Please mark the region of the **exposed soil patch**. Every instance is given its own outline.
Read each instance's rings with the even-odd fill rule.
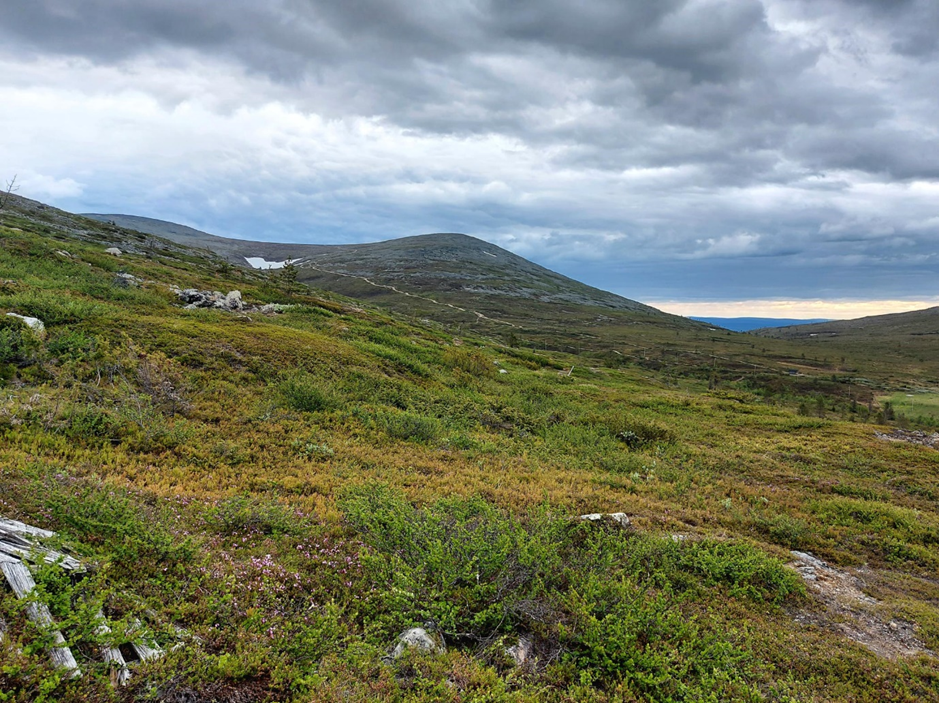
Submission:
[[[916,430],[912,430],[895,429],[888,433],[875,432],[875,434],[878,438],[889,441],[902,442],[931,447],[935,449],[939,449],[939,432],[930,434],[923,431]]]
[[[921,654],[936,656],[916,635],[916,627],[914,623],[896,619],[885,620],[876,613],[875,607],[881,602],[863,592],[864,583],[853,573],[835,568],[808,553],[793,551],[794,562],[789,563],[802,577],[809,589],[824,606],[824,611],[802,611],[795,614],[795,620],[801,624],[814,625],[837,632],[885,658],[893,659]]]

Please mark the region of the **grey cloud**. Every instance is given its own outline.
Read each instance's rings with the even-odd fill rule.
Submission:
[[[501,135],[542,156],[538,166],[583,177],[583,194],[522,193],[527,184],[510,184],[510,196],[479,195],[451,204],[402,203],[372,195],[393,184],[436,180],[481,189],[486,180],[475,174],[403,167],[391,174],[312,174],[300,183],[281,178],[247,183],[242,195],[263,203],[265,190],[276,190],[279,207],[266,209],[267,226],[234,196],[217,195],[218,183],[193,183],[188,197],[214,202],[213,218],[231,234],[242,221],[253,229],[307,238],[331,231],[334,240],[412,234],[431,222],[497,238],[560,267],[599,258],[651,261],[698,256],[680,265],[687,272],[711,265],[751,283],[772,266],[754,261],[776,259],[790,269],[823,260],[840,272],[853,257],[884,270],[921,272],[935,266],[935,230],[912,224],[934,216],[924,205],[911,215],[899,200],[871,219],[850,212],[865,203],[853,192],[860,181],[888,184],[939,180],[939,107],[930,93],[939,77],[939,5],[933,0],[552,0],[344,0],[237,0],[197,3],[187,0],[11,0],[4,9],[0,29],[0,54],[38,62],[49,56],[81,57],[97,65],[124,67],[141,57],[188,62],[194,72],[219,61],[258,80],[265,95],[328,118],[370,117],[425,137]],[[808,31],[780,29],[778,16],[800,19]],[[198,206],[182,204],[177,211],[200,227]],[[926,256],[914,264],[903,258],[905,247]],[[180,102],[181,87],[164,92]],[[631,181],[630,173],[654,173]],[[88,197],[106,198],[92,188]]]

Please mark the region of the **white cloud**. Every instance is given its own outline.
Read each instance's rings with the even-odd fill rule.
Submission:
[[[244,0],[236,14],[218,4],[162,0],[80,0],[67,16],[47,0],[18,4],[0,27],[0,168],[21,174],[22,194],[78,210],[121,211],[180,221],[209,231],[252,238],[330,242],[371,240],[430,231],[466,231],[558,268],[575,267],[628,293],[632,282],[616,273],[632,263],[673,282],[676,299],[700,295],[705,281],[720,299],[740,277],[753,271],[753,290],[784,267],[777,284],[789,298],[811,295],[890,297],[922,293],[939,258],[936,205],[939,194],[939,113],[931,89],[939,78],[939,62],[929,51],[929,14],[908,12],[914,1],[887,13],[834,0],[751,0],[657,3],[584,1],[576,16],[556,0],[512,3],[266,3]],[[713,267],[743,259],[746,270],[714,274]],[[679,277],[666,275],[676,263],[686,266]]]
[[[723,256],[724,257],[732,257],[750,254],[757,252],[757,246],[761,239],[761,235],[747,232],[739,232],[735,234],[695,241],[700,248],[689,256],[696,258],[702,258]]]
[[[16,187],[35,198],[58,199],[80,197],[84,190],[84,185],[69,177],[59,178],[31,171],[26,172],[14,174],[16,178]]]

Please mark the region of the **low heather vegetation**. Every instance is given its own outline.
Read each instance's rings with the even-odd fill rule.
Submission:
[[[851,398],[852,389],[825,372],[793,379],[781,368],[744,373],[713,354],[706,372],[688,360],[703,340],[657,331],[685,349],[587,357],[502,343],[399,317],[300,287],[270,274],[221,266],[217,260],[101,224],[47,220],[5,210],[0,228],[0,515],[58,532],[56,544],[89,565],[80,579],[51,564],[34,567],[37,598],[47,603],[84,673],[70,680],[45,657],[50,635],[31,624],[23,601],[0,591],[0,701],[725,701],[919,701],[939,698],[939,587],[939,453],[929,447],[879,439],[870,423],[883,408]],[[862,576],[867,604],[833,613],[793,567],[791,550],[810,552],[837,569]],[[290,305],[269,313],[180,308],[170,286],[241,292],[248,303]],[[113,686],[99,650],[137,637],[159,646],[164,656],[134,664],[128,685]],[[892,659],[865,648],[849,632],[866,622],[915,633],[918,654]],[[424,625],[446,642],[446,652],[388,656],[402,630]],[[625,512],[632,523],[581,520],[582,514]],[[47,329],[39,336],[5,312],[41,318]],[[771,354],[790,354],[789,344],[757,339]],[[130,251],[119,258],[101,253],[116,240]],[[127,272],[141,281],[130,288],[111,279]],[[98,610],[107,615],[111,633],[99,630]]]

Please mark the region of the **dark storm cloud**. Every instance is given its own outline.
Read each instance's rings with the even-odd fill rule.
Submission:
[[[425,140],[497,137],[518,154],[519,174],[481,173],[452,161],[403,164],[389,176],[392,156],[342,172],[256,178],[252,164],[237,165],[239,185],[223,184],[233,195],[213,199],[233,209],[226,226],[244,216],[238,202],[264,203],[267,189],[276,188],[278,231],[301,236],[312,207],[302,194],[311,190],[325,229],[352,240],[424,222],[491,236],[561,268],[591,261],[679,259],[687,269],[705,260],[748,281],[768,259],[781,262],[794,289],[817,274],[796,275],[819,261],[842,273],[857,265],[920,272],[936,266],[937,222],[931,192],[903,189],[939,180],[939,106],[933,94],[939,79],[939,4],[932,0],[546,0],[287,0],[194,3],[190,0],[10,0],[0,13],[0,55],[26,62],[58,57],[121,70],[139,60],[188,66],[195,75],[217,71],[219,62],[250,81],[258,104],[274,100],[330,121],[364,117]],[[204,81],[191,88],[166,83],[146,88],[154,98],[176,105],[218,92],[214,109],[234,111],[252,99]],[[308,162],[307,152],[288,139],[278,146],[287,160]],[[193,191],[208,194],[220,184],[210,180]],[[550,184],[545,169],[571,188]],[[848,285],[851,275],[831,274]]]
[[[33,0],[8,6],[0,30],[4,39],[31,51],[79,56],[102,63],[173,47],[229,57],[250,70],[302,88],[292,97],[310,109],[326,112],[350,107],[363,114],[382,115],[403,126],[438,133],[506,132],[536,144],[559,144],[571,150],[560,159],[603,168],[667,166],[686,161],[714,164],[708,175],[717,182],[771,176],[793,128],[831,123],[832,117],[872,129],[892,110],[863,91],[842,90],[806,75],[824,48],[816,41],[796,42],[770,29],[763,4],[755,0],[721,3],[674,0],[651,2],[538,0],[507,3],[367,0],[193,3],[188,0]],[[831,153],[831,167],[882,170],[859,154],[852,159],[850,142],[813,133],[807,140],[814,154]],[[596,119],[564,120],[551,114],[553,109],[588,105]],[[662,139],[663,127],[684,128],[688,133]],[[919,163],[895,165],[897,171],[919,173]],[[808,168],[824,170],[829,164],[813,162]]]

